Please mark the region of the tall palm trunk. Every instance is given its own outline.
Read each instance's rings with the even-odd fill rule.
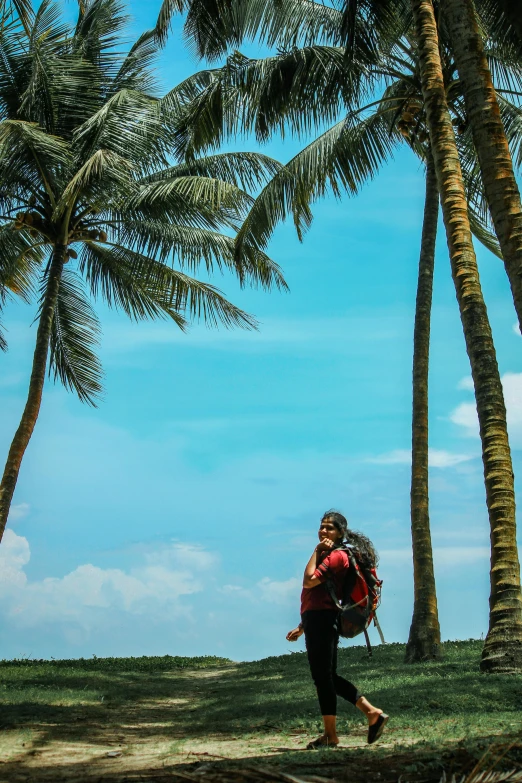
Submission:
[[[428,147],[426,159],[426,189],[415,316],[413,363],[412,463],[411,488],[411,523],[414,573],[414,607],[406,653],[406,662],[440,659],[441,655],[440,636],[429,517],[428,472],[428,382],[430,326],[435,250],[438,219],[439,196],[432,154]]]
[[[474,384],[480,430],[491,538],[491,566],[490,621],[481,664],[483,670],[511,672],[522,671],[522,600],[520,588],[520,570],[517,552],[513,471],[507,431],[504,398],[489,321],[481,289],[467,212],[466,199],[459,159],[445,93],[439,50],[437,30],[432,0],[411,0],[419,49],[422,87],[439,190],[455,287]]]
[[[54,314],[65,256],[65,246],[57,245],[54,250],[51,260],[46,289],[39,320],[31,375],[27,399],[20,423],[11,444],[0,486],[0,541],[3,536],[23,457],[34,429],[39,412],[45,378],[51,331]]]
[[[512,161],[504,128],[472,0],[441,0],[440,4],[451,39],[452,49],[463,90],[467,116],[469,120],[483,180],[486,197],[502,252],[511,287],[519,322],[522,329],[522,207],[520,194],[514,174]]]

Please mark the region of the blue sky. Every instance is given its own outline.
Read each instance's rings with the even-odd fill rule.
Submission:
[[[241,661],[304,648],[286,643],[284,634],[298,622],[301,574],[314,545],[320,514],[332,506],[344,511],[353,527],[370,534],[382,556],[380,570],[384,583],[381,624],[388,641],[406,641],[411,616],[412,586],[409,520],[409,471],[412,331],[424,187],[422,168],[406,149],[355,200],[326,198],[316,206],[314,224],[301,245],[291,225],[278,227],[268,252],[282,266],[291,290],[289,294],[242,291],[230,276],[214,280],[234,302],[258,316],[259,333],[194,328],[185,336],[168,322],[133,324],[117,313],[101,309],[106,396],[98,409],[88,409],[60,387],[48,382],[37,427],[24,460],[8,529],[0,548],[0,611],[4,626],[2,656],[63,657],[154,654],[219,654]],[[469,370],[443,233],[437,249],[430,380],[431,510],[442,638],[479,637],[488,630],[489,535],[478,437]],[[505,386],[517,487],[522,441],[522,372],[521,341],[502,263],[479,247],[480,271]],[[0,357],[0,445],[5,455],[24,404],[35,333],[34,308],[17,304],[6,311],[10,352]],[[166,90],[199,67],[185,49],[178,22],[160,62],[161,80]],[[160,2],[131,3],[134,32],[153,25]],[[262,149],[284,162],[300,148],[296,141],[275,141]],[[254,142],[242,139],[233,147],[256,149]]]

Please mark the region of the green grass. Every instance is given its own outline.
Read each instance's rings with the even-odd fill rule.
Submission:
[[[267,762],[302,768],[305,758],[325,755],[297,752],[309,736],[314,736],[320,728],[320,716],[305,653],[295,653],[237,665],[223,658],[142,657],[43,661],[21,660],[0,662],[0,727],[22,732],[46,730],[39,744],[76,741],[101,743],[100,725],[114,732],[132,723],[134,744],[166,743],[168,757],[186,761],[190,743],[239,741],[246,757],[250,748],[261,758],[275,743],[285,746],[278,755],[264,756]],[[485,675],[478,672],[482,641],[445,642],[442,662],[405,665],[403,644],[392,644],[375,648],[373,658],[369,660],[364,647],[350,647],[339,651],[339,672],[355,682],[361,692],[391,715],[385,743],[370,749],[364,745],[365,726],[360,713],[344,701],[339,703],[339,726],[341,741],[352,758],[389,760],[390,754],[411,754],[402,761],[403,767],[438,765],[443,754],[464,748],[476,759],[493,741],[521,734],[522,676]],[[517,763],[515,750],[509,756],[510,763]]]
[[[188,670],[192,672],[221,666],[231,663],[228,659],[212,656],[196,657],[192,658],[166,655],[161,657],[98,658],[94,656],[90,659],[34,660],[28,659],[0,660],[0,703],[4,708],[20,706],[20,714],[38,714],[37,705],[51,707],[64,706],[68,707],[120,703],[145,697],[161,696],[165,688],[165,675]],[[0,728],[3,722],[0,715]]]
[[[519,725],[522,706],[522,677],[480,674],[478,669],[482,642],[470,640],[465,642],[446,642],[443,662],[408,665],[403,662],[404,644],[392,644],[376,648],[373,658],[369,660],[364,647],[351,647],[339,651],[339,672],[351,679],[368,698],[393,716],[393,728],[406,737],[409,730],[420,731],[427,738],[440,738],[506,731]],[[177,689],[182,695],[187,685],[198,688],[183,677],[184,673],[207,670],[232,664],[227,659],[215,657],[186,658],[171,656],[144,658],[101,658],[47,661],[37,660],[0,661],[0,704],[6,707],[29,705],[72,706],[111,704],[159,697],[172,690],[172,679],[180,675]],[[188,722],[191,730],[200,733],[210,729],[225,733],[235,730],[247,735],[254,727],[272,726],[282,732],[301,728],[314,729],[318,726],[318,710],[305,653],[294,653],[241,664],[222,674],[212,687],[203,686],[196,702],[203,709],[191,710]],[[339,699],[339,719],[350,728],[361,725],[361,714]]]

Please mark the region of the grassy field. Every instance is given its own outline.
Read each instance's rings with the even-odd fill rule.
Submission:
[[[357,683],[360,691],[392,716],[381,742],[368,748],[362,715],[346,702],[339,705],[340,749],[333,751],[305,751],[306,742],[320,731],[320,719],[305,654],[299,653],[239,664],[220,658],[180,658],[176,657],[0,662],[0,781],[118,781],[171,779],[174,773],[207,775],[251,765],[307,776],[314,775],[341,780],[439,781],[442,772],[469,772],[485,753],[484,765],[522,769],[521,737],[522,677],[479,674],[481,641],[445,643],[443,663],[407,666],[403,663],[404,645],[394,644],[375,648],[371,661],[361,646],[341,650],[339,670]]]

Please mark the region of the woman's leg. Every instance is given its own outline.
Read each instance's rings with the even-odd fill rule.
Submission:
[[[337,674],[337,643],[335,647],[333,662],[333,676],[334,686],[337,694],[357,707],[367,718],[369,727],[376,723],[383,711],[375,707],[362,695],[358,691],[355,685],[344,678]]]
[[[344,678],[337,674],[337,655],[338,635],[337,638],[337,643],[335,646],[333,661],[333,676],[334,686],[337,694],[354,705],[356,707],[357,701],[362,697],[355,685]]]
[[[303,620],[307,653],[313,681],[316,687],[324,726],[324,736],[315,741],[324,740],[324,744],[335,745],[339,743],[336,731],[336,716],[337,706],[336,691],[333,677],[337,643],[337,635],[334,628],[335,618],[335,612],[317,610],[304,613]]]

